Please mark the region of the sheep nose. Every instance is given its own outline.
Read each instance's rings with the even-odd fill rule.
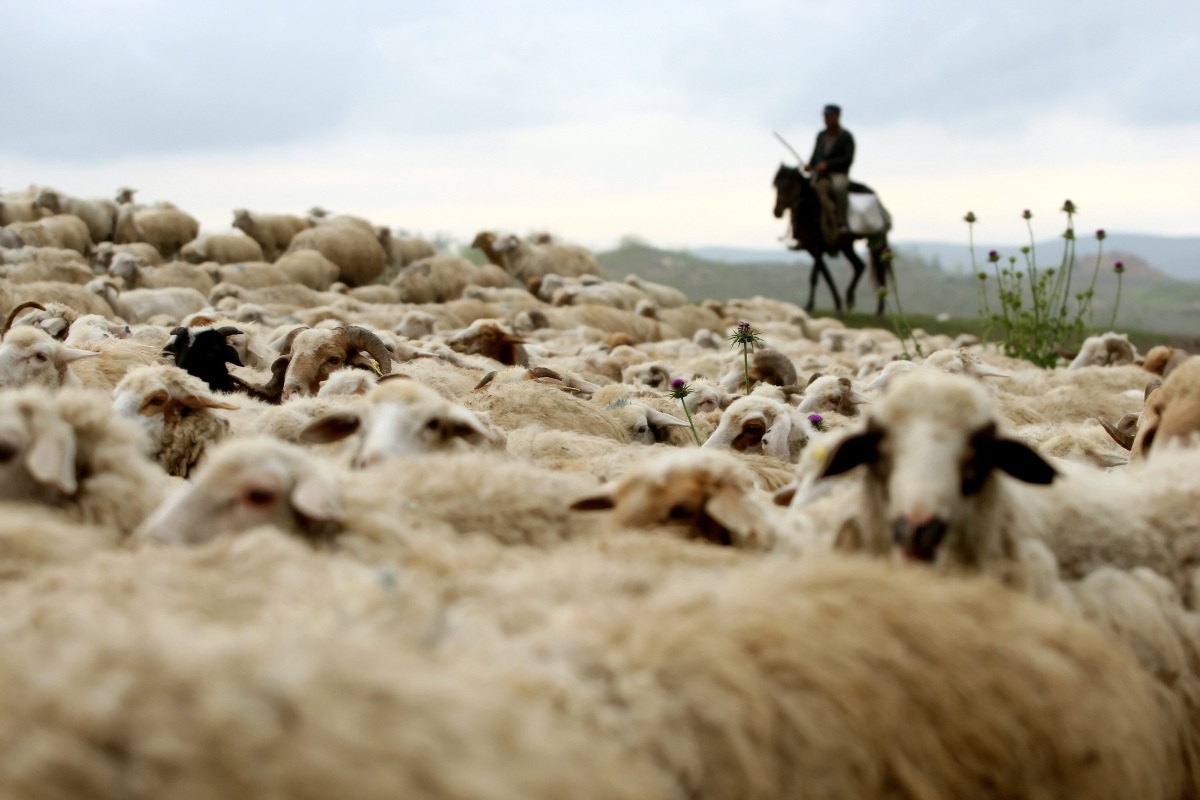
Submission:
[[[893,535],[896,545],[903,549],[905,556],[910,559],[929,563],[933,562],[938,547],[946,535],[948,528],[944,521],[931,515],[907,515],[893,523]]]

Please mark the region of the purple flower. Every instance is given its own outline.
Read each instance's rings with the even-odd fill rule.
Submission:
[[[1031,211],[1029,209],[1025,209],[1022,214],[1023,219],[1027,220],[1031,219],[1032,215]]]
[[[740,321],[737,327],[737,331],[740,333],[745,333],[751,331],[751,326],[749,322],[745,321]]]
[[[1096,239],[1099,241],[1103,241],[1106,237],[1106,233],[1104,229],[1098,229],[1095,234]]]
[[[1000,257],[998,252],[995,250],[991,250],[988,254],[988,261],[993,263],[998,261]]]
[[[810,423],[817,424],[823,422],[823,417],[819,414],[814,414],[808,415],[808,420]]]
[[[1123,262],[1119,260],[1114,263],[1114,270],[1116,274],[1121,275],[1125,270],[1125,266]]]
[[[685,381],[681,378],[676,378],[671,383],[671,388],[674,390],[679,390],[685,386]]]

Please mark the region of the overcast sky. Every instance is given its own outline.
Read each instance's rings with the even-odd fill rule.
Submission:
[[[486,2],[179,0],[0,0],[4,121],[0,128],[0,183],[7,191],[37,181],[83,196],[108,195],[121,183],[141,189],[140,200],[171,199],[213,229],[229,226],[232,208],[300,212],[316,204],[406,229],[469,238],[479,229],[548,230],[598,248],[632,232],[660,245],[776,247],[784,225],[772,217],[771,177],[787,153],[770,134],[777,129],[807,157],[826,102],[839,102],[859,148],[851,176],[875,187],[894,217],[894,239],[965,241],[964,212],[975,210],[982,239],[1007,243],[1021,235],[1021,209],[1033,209],[1039,237],[1059,233],[1065,197],[1078,204],[1082,229],[1200,235],[1200,2],[1087,3],[840,0],[833,2],[650,2]]]

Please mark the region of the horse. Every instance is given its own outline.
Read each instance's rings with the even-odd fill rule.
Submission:
[[[773,184],[776,191],[774,217],[781,218],[785,210],[790,212],[792,235],[795,241],[791,249],[807,251],[813,259],[809,294],[805,309],[809,312],[813,312],[815,291],[819,277],[823,276],[833,296],[836,313],[842,313],[842,302],[825,262],[825,255],[842,254],[854,268],[854,275],[846,292],[846,307],[850,310],[854,309],[856,287],[866,267],[854,249],[854,241],[867,238],[873,281],[878,289],[886,286],[891,264],[884,254],[888,247],[886,231],[869,235],[850,232],[843,233],[836,242],[826,242],[820,226],[821,204],[816,190],[798,168],[781,165],[775,176]],[[876,310],[876,316],[883,316],[886,298],[880,293]],[[868,191],[867,187],[853,187]]]

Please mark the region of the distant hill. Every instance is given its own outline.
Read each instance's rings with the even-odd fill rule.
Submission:
[[[744,260],[761,253],[733,248],[703,248],[681,253],[640,245],[631,245],[596,254],[606,277],[619,280],[630,273],[682,289],[693,301],[762,295],[803,305],[807,297],[810,266],[805,258],[783,251],[790,261],[767,258]],[[1107,247],[1099,271],[1095,271],[1094,249],[1080,246],[1070,294],[1088,289],[1095,273],[1094,325],[1107,326],[1118,286],[1112,263],[1121,259],[1125,265],[1118,325],[1166,333],[1190,333],[1200,330],[1200,282],[1176,280],[1145,258]],[[987,290],[992,309],[996,311],[995,278],[986,258],[987,249],[978,254],[988,278],[982,282],[964,269],[946,269],[939,259],[928,261],[919,249],[898,245],[893,267],[898,279],[900,299],[905,312],[971,317],[978,314],[981,287]],[[844,292],[852,273],[843,258],[828,262],[840,292]],[[857,309],[873,310],[875,299],[869,276],[864,275],[859,287]],[[817,309],[830,309],[833,303],[823,284],[817,289]],[[1044,254],[1040,260],[1045,265],[1055,261]],[[1012,247],[1007,254],[1020,255]]]

